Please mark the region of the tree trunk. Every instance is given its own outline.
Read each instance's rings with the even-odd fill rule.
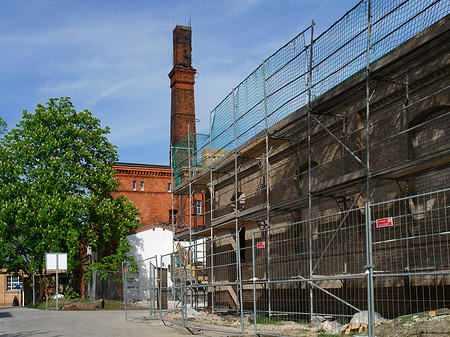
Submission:
[[[96,310],[100,309],[104,307],[104,301],[105,300],[101,299],[96,301],[90,302],[81,302],[75,301],[71,302],[67,302],[63,305],[62,310],[71,311],[79,311],[92,310]]]
[[[42,273],[42,269],[40,269],[39,276],[39,290],[38,301],[41,302],[42,302],[43,296],[43,291],[44,287]]]

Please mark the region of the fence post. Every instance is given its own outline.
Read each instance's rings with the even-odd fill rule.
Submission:
[[[162,320],[162,277],[163,269],[162,271],[163,261],[163,255],[161,255],[160,258],[160,268],[158,271],[158,279],[159,297],[159,306],[160,320]],[[166,293],[167,295],[167,292]]]
[[[371,337],[375,336],[374,308],[374,300],[373,277],[373,270],[372,247],[371,219],[371,209],[370,202],[365,203],[365,209],[366,217],[365,215],[366,225],[366,262],[367,288],[367,292],[368,324],[368,335]]]
[[[159,269],[157,255],[154,256],[155,262],[154,270],[153,285],[153,314],[156,315],[156,301],[159,300],[159,292],[158,294],[159,288],[159,275],[158,273]],[[161,303],[158,304],[161,306]]]
[[[122,262],[122,268],[123,286],[123,296],[124,300],[125,318],[127,322],[127,313],[126,296],[126,272],[124,266],[124,262]]]
[[[256,309],[257,311],[256,296],[256,276],[255,255],[255,248],[254,229],[252,232],[252,271],[253,275],[252,279],[253,283],[253,298],[254,324],[254,334],[257,335],[257,316]]]
[[[152,272],[153,272],[152,267],[151,258],[149,261],[149,265],[148,290],[148,297],[149,307],[149,311],[150,319],[153,314],[153,310],[152,305],[153,307],[152,296],[153,287]]]
[[[241,256],[240,235],[240,231],[243,229],[239,229],[239,230],[236,235],[237,250],[238,254],[237,258],[238,266],[238,275],[237,275],[239,282],[238,281],[239,296],[238,301],[240,302],[239,304],[241,323],[241,334],[245,334],[244,320],[243,307],[243,290],[242,275],[241,260]],[[236,199],[237,201],[237,196]]]
[[[182,253],[182,247],[178,247],[179,266],[180,292],[181,306],[181,310],[182,326],[186,328],[185,319],[185,301],[184,296],[183,277],[184,275],[182,271],[182,269],[183,271],[181,251]]]
[[[97,277],[96,270],[94,267],[93,272],[93,276],[92,280],[93,284],[92,288],[92,292],[91,296],[92,300],[96,300],[96,289]]]

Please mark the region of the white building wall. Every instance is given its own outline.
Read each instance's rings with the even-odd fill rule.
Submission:
[[[161,263],[160,256],[172,252],[173,243],[172,232],[159,228],[155,228],[127,236],[132,248],[128,254],[134,256],[136,261],[139,266],[139,291],[128,292],[127,298],[146,300],[148,297],[150,263],[155,266],[161,267]],[[168,283],[170,287],[172,283],[169,276]],[[164,266],[164,268],[168,268],[167,261]],[[153,258],[157,254],[157,261]]]

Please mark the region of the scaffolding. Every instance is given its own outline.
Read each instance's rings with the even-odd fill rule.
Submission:
[[[266,288],[267,306],[263,311],[272,317],[276,292],[268,274],[276,258],[271,235],[282,228],[289,228],[289,237],[301,242],[302,254],[284,265],[288,269],[296,263],[301,264],[302,286],[311,294],[308,305],[302,307],[302,319],[311,318],[323,309],[314,297],[319,287],[316,276],[326,275],[323,289],[333,288],[333,279],[366,289],[368,293],[363,297],[369,311],[374,313],[374,267],[372,252],[372,223],[370,218],[354,222],[367,224],[364,235],[365,264],[352,271],[349,245],[352,225],[348,220],[355,211],[362,219],[371,214],[371,204],[416,195],[449,186],[450,142],[449,61],[450,41],[450,3],[446,1],[406,1],[362,0],[322,34],[314,37],[314,22],[307,28],[266,60],[231,92],[210,114],[210,134],[190,134],[171,149],[172,158],[174,205],[178,212],[174,226],[174,239],[195,245],[197,240],[216,240],[227,235],[234,236],[234,252],[236,309],[243,318],[244,307],[255,299],[245,299],[245,291],[251,289],[251,279],[262,279]],[[343,269],[333,274],[322,271],[333,266],[318,261],[331,261],[328,253],[337,240],[339,244]],[[250,258],[255,246],[250,241],[256,230],[261,231],[266,256]],[[214,259],[210,259],[207,266],[211,271],[209,286],[213,295],[222,284],[214,279]],[[255,258],[263,265],[263,276],[247,275],[249,270],[255,271]],[[341,220],[320,224],[316,219],[338,213]],[[414,235],[406,224],[404,241],[407,246]],[[417,205],[410,203],[405,214],[416,214]],[[360,301],[354,298],[345,301],[342,294],[332,294],[342,302]],[[325,232],[330,234],[318,245],[317,236]],[[218,245],[211,245],[207,254],[214,255]],[[435,242],[438,247],[442,240],[448,245],[448,239],[443,229],[445,239]],[[430,264],[429,269],[433,271],[437,264]]]

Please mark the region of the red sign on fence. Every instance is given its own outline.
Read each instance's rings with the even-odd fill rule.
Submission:
[[[392,217],[388,217],[388,218],[377,219],[376,222],[377,229],[378,228],[393,226],[393,219]]]
[[[260,241],[262,242],[257,242],[257,248],[265,248],[265,241]]]

